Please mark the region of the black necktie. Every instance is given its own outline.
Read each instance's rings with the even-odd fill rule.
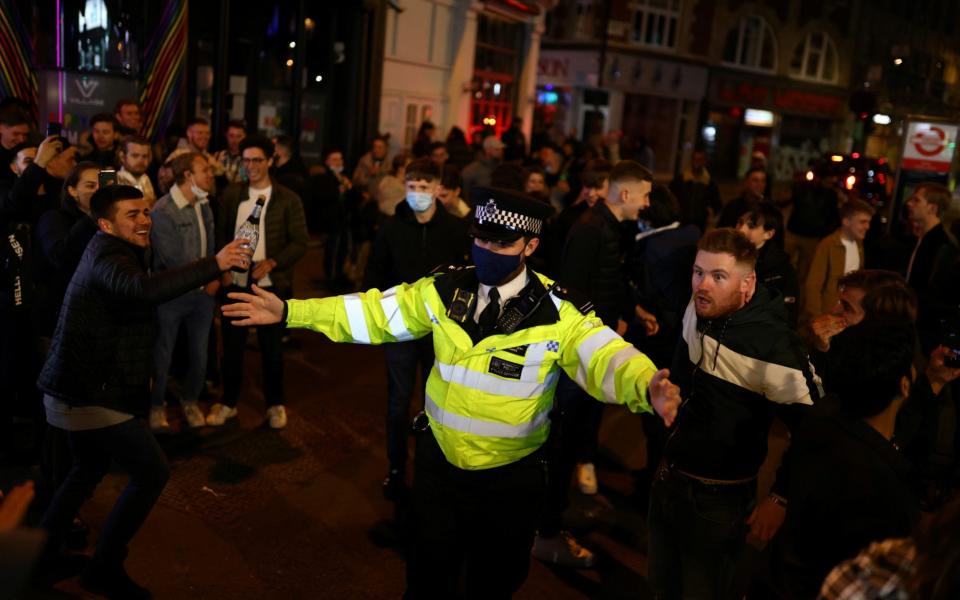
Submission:
[[[491,287],[488,293],[489,303],[481,313],[478,320],[481,338],[485,338],[491,335],[496,326],[500,314],[499,293],[496,287]]]

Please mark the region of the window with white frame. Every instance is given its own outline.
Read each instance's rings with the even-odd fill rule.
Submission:
[[[772,28],[762,17],[752,15],[743,18],[728,34],[724,47],[723,60],[726,64],[733,65],[746,69],[761,71],[775,71],[777,67],[777,50],[776,41]]]
[[[665,48],[675,48],[677,44],[681,6],[681,0],[633,0],[629,5],[633,12],[633,18],[630,41],[637,44]]]
[[[837,83],[839,74],[838,55],[834,41],[824,32],[811,32],[795,49],[790,65],[790,75],[795,78],[812,80],[830,83]]]

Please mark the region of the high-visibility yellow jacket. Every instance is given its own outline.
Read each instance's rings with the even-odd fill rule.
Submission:
[[[560,368],[592,396],[608,403],[625,404],[634,412],[652,411],[645,395],[656,368],[653,363],[590,313],[584,314],[558,290],[552,291],[514,333],[492,335],[474,344],[468,331],[475,327],[472,302],[463,323],[447,315],[457,290],[475,294],[479,286],[472,266],[443,274],[429,276],[411,284],[400,284],[384,292],[375,289],[364,293],[318,299],[287,301],[286,327],[310,329],[324,334],[333,341],[372,344],[412,340],[433,333],[435,360],[426,385],[425,409],[430,421],[430,429],[448,461],[459,468],[472,470],[485,469],[512,463],[535,451],[547,439],[550,425],[549,416]],[[545,277],[531,272],[529,285],[541,294],[552,282]]]

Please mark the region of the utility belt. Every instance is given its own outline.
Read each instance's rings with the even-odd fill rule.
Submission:
[[[731,491],[742,488],[749,488],[756,490],[758,476],[756,475],[748,478],[729,480],[707,478],[699,476],[680,470],[674,465],[663,459],[657,470],[655,482],[664,482],[671,481],[687,483],[699,488],[714,491]]]

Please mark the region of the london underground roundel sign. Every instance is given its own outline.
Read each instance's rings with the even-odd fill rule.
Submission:
[[[902,164],[903,169],[940,172],[948,172],[954,155],[958,126],[939,123],[927,123],[918,121],[910,123],[908,128]]]

